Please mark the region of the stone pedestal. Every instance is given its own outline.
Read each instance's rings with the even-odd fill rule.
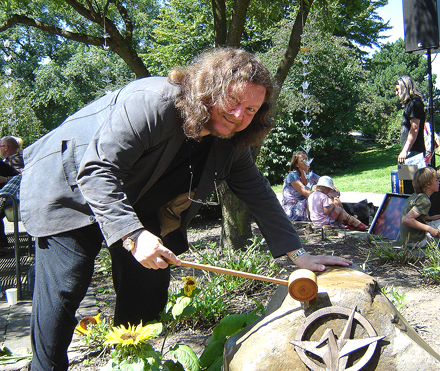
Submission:
[[[224,371],[248,371],[335,370],[422,371],[440,370],[440,355],[427,345],[400,314],[394,306],[381,292],[375,279],[355,268],[334,267],[318,275],[319,292],[317,297],[308,303],[300,303],[289,296],[286,286],[280,285],[269,304],[265,315],[256,322],[229,339],[225,345],[224,364]],[[319,318],[308,324],[318,312]],[[304,358],[309,362],[307,367]]]

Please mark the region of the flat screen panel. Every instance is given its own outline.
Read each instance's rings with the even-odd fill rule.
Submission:
[[[375,216],[368,233],[375,235],[394,240],[397,239],[400,229],[401,214],[405,203],[409,195],[402,194],[386,193],[384,199]]]

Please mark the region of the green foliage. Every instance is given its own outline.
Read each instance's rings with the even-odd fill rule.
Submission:
[[[0,365],[15,364],[13,363],[19,362],[19,361],[24,359],[31,360],[32,358],[32,353],[28,353],[27,351],[23,352],[19,351],[13,352],[8,348],[6,347],[0,347]]]
[[[416,262],[420,259],[415,256],[414,251],[415,247],[410,247],[406,244],[403,244],[403,246],[394,246],[389,242],[378,236],[371,235],[372,241],[372,254],[374,255],[385,263],[389,263],[399,265],[403,265]]]
[[[102,248],[97,256],[96,265],[97,266],[96,271],[97,272],[104,275],[106,277],[110,278],[112,273],[112,264],[111,257],[110,253],[107,248]]]
[[[203,271],[203,275],[199,280],[198,286],[204,287],[203,293],[199,295],[195,301],[194,306],[197,311],[192,317],[196,320],[211,325],[227,314],[232,299],[239,295],[249,296],[267,287],[269,283],[261,281],[251,280],[240,277],[228,275],[215,274],[211,272]],[[213,244],[207,249],[202,250],[203,242],[195,246],[191,247],[192,253],[198,255],[200,259],[199,263],[240,271],[267,276],[275,276],[280,274],[279,269],[266,250],[265,244],[256,238],[243,250],[221,250],[215,249],[215,244]],[[263,309],[260,303],[255,302],[257,312]]]
[[[371,73],[369,86],[371,95],[376,103],[372,110],[372,119],[368,125],[364,127],[363,131],[365,135],[376,139],[380,142],[386,144],[394,144],[399,142],[400,136],[400,125],[402,114],[402,105],[395,95],[394,90],[395,83],[398,78],[403,75],[409,75],[414,79],[419,89],[424,96],[426,106],[428,99],[427,60],[423,55],[405,52],[403,39],[399,39],[396,42],[388,43],[375,53],[371,59],[367,60],[366,67]],[[437,77],[434,74],[433,79]]]
[[[403,307],[406,296],[405,294],[400,294],[394,286],[389,287],[387,286],[383,288],[381,288],[382,293],[390,300],[397,309],[399,309]]]
[[[204,50],[205,48],[213,46],[214,34],[211,14],[205,11],[200,11],[200,9],[207,9],[209,1],[179,0],[170,0],[166,6],[161,7],[158,18],[155,22],[155,27],[152,33],[153,37],[153,46],[142,57],[150,67],[152,74],[155,75],[166,76],[170,69],[176,66],[184,66],[197,54]]]
[[[248,325],[256,321],[259,317],[254,314],[235,314],[224,317],[214,329],[208,345],[200,357],[200,365],[203,369],[207,369],[210,371],[220,371],[223,364],[223,357],[224,345],[228,337],[235,335],[237,333],[243,329]]]
[[[427,244],[426,248],[423,252],[426,260],[423,263],[422,275],[431,279],[435,283],[440,283],[440,251],[437,247],[437,239]]]
[[[369,107],[372,103],[368,93],[368,74],[363,68],[358,52],[349,46],[347,40],[341,37],[334,37],[315,28],[316,22],[311,21],[306,29],[303,46],[308,49],[298,59],[309,59],[305,67],[299,62],[293,66],[285,82],[278,101],[277,111],[281,113],[276,117],[277,125],[268,136],[262,147],[258,164],[271,183],[280,183],[286,174],[292,153],[304,146],[305,140],[302,134],[311,133],[312,146],[309,156],[315,159],[314,168],[317,173],[331,174],[335,169],[345,168],[350,164],[354,146],[354,139],[349,133],[355,130],[361,130],[370,120]],[[282,28],[276,30],[274,37],[275,45],[272,51],[262,58],[271,58],[283,50],[291,24],[281,21]],[[310,96],[305,100],[302,95],[303,67],[309,73],[307,77],[309,84],[307,91]],[[305,107],[309,111],[307,116],[313,120],[306,129],[301,122],[305,117]]]

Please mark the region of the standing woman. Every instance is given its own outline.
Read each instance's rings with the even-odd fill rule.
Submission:
[[[282,192],[283,196],[282,205],[288,217],[292,221],[305,221],[309,220],[307,208],[307,197],[313,192],[312,188],[317,182],[320,176],[310,171],[309,173],[310,165],[307,156],[304,152],[299,151],[293,154],[290,165],[289,173],[285,179]]]
[[[401,143],[402,149],[398,157],[398,163],[401,164],[408,158],[425,152],[424,137],[425,112],[421,94],[412,78],[408,76],[402,76],[396,81],[395,88],[395,93],[403,104],[403,116],[401,126]]]

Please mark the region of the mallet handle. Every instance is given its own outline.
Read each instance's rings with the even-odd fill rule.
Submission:
[[[241,277],[270,282],[279,284],[288,285],[288,281],[280,279],[259,275],[245,272],[228,269],[224,268],[216,267],[209,265],[200,264],[181,260],[181,266],[209,271]]]

